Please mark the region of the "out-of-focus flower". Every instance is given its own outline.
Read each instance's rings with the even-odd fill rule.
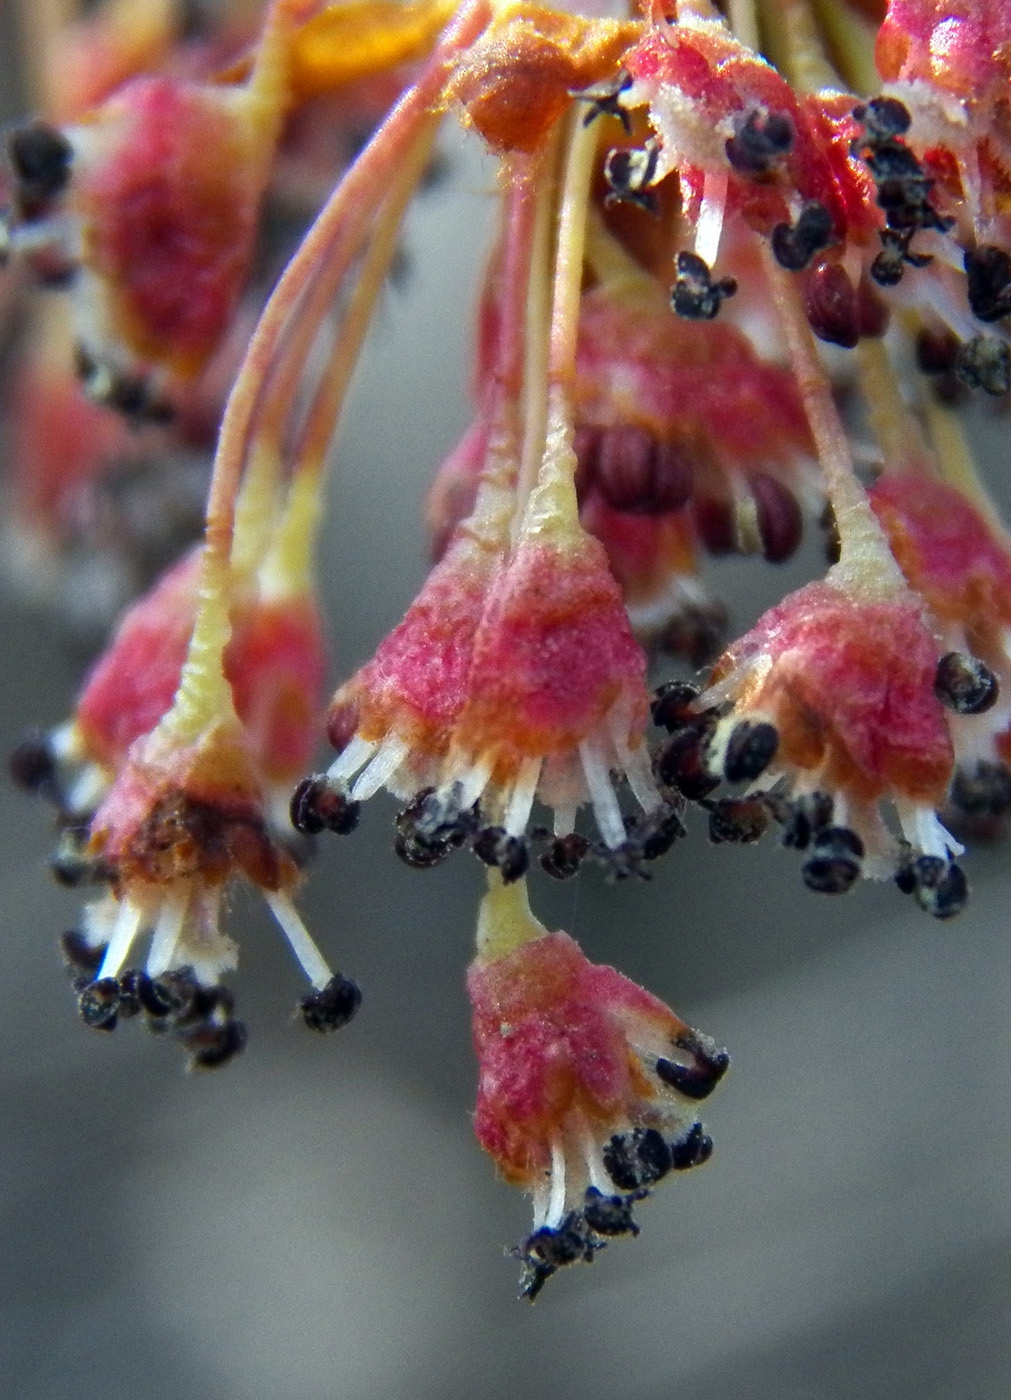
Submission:
[[[707,1161],[713,1144],[696,1115],[696,1105],[712,1091],[730,1064],[727,1052],[679,1019],[665,1004],[612,968],[590,963],[571,936],[548,932],[531,914],[523,881],[508,886],[495,881],[483,901],[479,920],[477,957],[467,974],[479,1071],[475,1132],[506,1180],[533,1195],[534,1228],[515,1252],[522,1262],[521,1295],[533,1300],[547,1279],[565,1264],[590,1261],[612,1237],[638,1232],[631,1210],[666,1175]]]

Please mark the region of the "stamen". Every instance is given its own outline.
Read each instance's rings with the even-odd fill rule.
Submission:
[[[386,738],[378,751],[355,782],[351,790],[352,800],[363,801],[371,797],[384,786],[400,766],[409,753],[409,745],[397,737],[391,735]]]
[[[285,894],[273,891],[264,891],[264,897],[312,985],[320,992],[331,982],[332,973],[327,963],[291,901]]]
[[[89,764],[67,791],[63,805],[69,813],[83,815],[92,813],[98,805],[109,785],[109,779],[97,765]]]
[[[492,765],[490,759],[479,759],[474,764],[446,789],[445,796],[457,810],[462,811],[469,809],[479,800],[490,780],[492,771]]]
[[[146,966],[147,975],[155,979],[171,967],[189,903],[190,891],[186,891],[171,895],[164,902],[159,912],[155,926]]]
[[[97,980],[117,977],[127,957],[142,920],[142,909],[131,900],[127,899],[120,903],[112,933],[99,973]]]
[[[602,754],[597,740],[590,738],[579,743],[579,750],[595,817],[600,834],[606,845],[613,849],[621,847],[626,835],[624,822],[611,781],[609,767]]]
[[[561,1140],[556,1137],[551,1141],[551,1187],[546,1222],[550,1226],[557,1225],[563,1217],[565,1209],[566,1189],[566,1170],[564,1150]]]
[[[525,831],[536,794],[542,765],[541,758],[532,757],[523,761],[505,812],[503,823],[506,831],[513,836],[519,836]]]
[[[380,745],[378,741],[368,741],[356,735],[350,741],[327,771],[327,778],[336,783],[343,783],[367,763],[376,752]]]
[[[621,723],[621,716],[612,711],[608,718],[608,727],[615,751],[629,787],[637,801],[644,811],[648,812],[660,805],[661,797],[652,775],[651,761],[646,745],[642,742],[633,750],[628,742],[627,727]]]
[[[897,799],[895,805],[902,833],[914,850],[928,856],[935,856],[945,860],[963,854],[965,849],[947,830],[932,809],[923,805]]]
[[[724,169],[707,171],[704,178],[703,196],[695,231],[695,254],[711,267],[715,265],[722,234],[730,172]]]

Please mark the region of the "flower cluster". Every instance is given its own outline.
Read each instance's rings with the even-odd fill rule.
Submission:
[[[811,891],[841,895],[865,877],[890,880],[938,920],[956,915],[969,897],[963,842],[997,834],[1011,805],[1011,541],[974,470],[958,414],[975,391],[997,412],[1011,394],[1011,168],[1005,101],[1011,22],[1007,4],[888,0],[883,15],[855,0],[797,0],[788,7],[675,0],[602,7],[531,0],[270,0],[254,28],[246,5],[212,6],[197,33],[176,32],[170,7],[100,5],[45,53],[39,115],[7,139],[6,308],[22,304],[32,282],[63,288],[65,314],[31,318],[9,415],[13,466],[3,562],[22,579],[85,558],[95,592],[132,600],[62,727],[27,738],[12,757],[14,779],[55,806],[58,879],[98,890],[64,944],[84,1022],[103,1031],[139,1015],[205,1068],[224,1063],[246,1044],[226,979],[238,953],[220,918],[229,884],[240,877],[260,889],[312,984],[299,1006],[311,1029],[334,1030],[352,1019],[362,995],[312,941],[292,904],[306,846],[323,832],[353,833],[362,803],[385,789],[399,801],[393,848],[418,870],[470,848],[488,877],[468,981],[479,1070],[476,1134],[503,1176],[533,1197],[534,1226],[516,1250],[528,1299],[557,1271],[638,1230],[632,1211],[662,1177],[706,1162],[714,1147],[695,1110],[727,1070],[728,1054],[647,992],[535,920],[527,876],[571,879],[590,861],[613,879],[646,878],[702,815],[713,843],[753,842],[777,828]],[[472,423],[435,475],[426,510],[434,564],[405,615],[326,704],[327,659],[312,579],[332,436],[373,310],[396,260],[403,214],[431,168],[439,124],[452,114],[498,161],[500,219],[478,300]],[[727,641],[727,611],[702,577],[710,555],[751,554],[775,565],[794,556],[810,523],[824,530],[826,569]],[[165,525],[158,568],[144,575],[111,545],[126,533],[95,506],[124,467],[147,483],[137,516],[161,522],[184,457],[202,454],[203,532]],[[324,733],[336,755],[317,771],[315,745]],[[293,250],[278,227],[305,226]]]

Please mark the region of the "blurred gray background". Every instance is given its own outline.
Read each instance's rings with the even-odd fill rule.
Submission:
[[[466,856],[428,874],[404,869],[390,851],[391,802],[376,798],[354,838],[324,844],[301,903],[328,953],[364,985],[366,1006],[344,1035],[319,1040],[288,1019],[302,984],[264,911],[240,891],[230,915],[243,952],[235,989],[251,1034],[248,1052],[220,1075],[184,1076],[179,1055],[130,1024],[105,1037],[78,1024],[55,944],[78,904],[47,877],[48,822],[42,806],[0,787],[0,1395],[6,1400],[326,1400],[491,1400],[528,1396],[782,1400],[905,1397],[1007,1400],[1011,1354],[1011,960],[1006,846],[968,859],[975,898],[959,920],[938,926],[889,888],[865,887],[836,900],[803,893],[795,860],[768,841],[748,850],[710,849],[699,826],[646,884],[611,888],[592,874],[573,887],[537,880],[533,899],[547,922],[576,934],[596,960],[613,961],[731,1049],[735,1068],[706,1110],[717,1151],[709,1167],[668,1184],[641,1211],[642,1234],[551,1283],[534,1309],[515,1301],[516,1266],[502,1251],[528,1230],[528,1204],[496,1178],[469,1130],[475,1078],[463,984],[482,872]],[[386,296],[342,435],[324,561],[339,675],[363,661],[410,601],[426,567],[418,519],[427,477],[468,418],[466,338],[493,173],[456,150],[453,181],[416,207],[406,236],[413,270],[405,288]],[[3,749],[31,724],[54,724],[68,711],[79,679],[55,628],[2,597]],[[739,629],[804,573],[737,564],[713,571]],[[994,429],[995,468],[1005,469],[1005,428]]]

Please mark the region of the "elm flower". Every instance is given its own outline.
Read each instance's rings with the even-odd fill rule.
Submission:
[[[234,1018],[231,994],[221,985],[224,974],[236,966],[236,946],[220,927],[221,904],[229,881],[242,874],[262,891],[314,988],[299,1004],[306,1023],[319,1031],[343,1026],[357,1010],[361,993],[347,978],[332,973],[296,912],[290,897],[298,878],[297,865],[270,835],[262,795],[238,721],[225,719],[194,735],[185,734],[171,716],[132,746],[128,760],[90,824],[86,855],[104,866],[110,892],[86,907],[81,929],[63,941],[70,964],[86,975],[76,983],[82,1017],[92,1027],[112,1030],[118,1019],[144,1011],[153,1030],[171,1033],[189,1053],[192,1066],[206,1068],[225,1063],[245,1045],[245,1028]],[[141,966],[131,961],[136,941],[150,935],[150,948]]]
[[[982,822],[999,816],[1011,806],[1011,588],[1011,543],[980,488],[970,481],[965,488],[918,473],[909,472],[883,476],[870,491],[872,504],[907,580],[925,604],[943,652],[935,683],[936,693],[949,710],[957,767],[950,793],[951,804],[962,817]]]
[[[548,1278],[568,1263],[589,1262],[615,1236],[639,1233],[631,1211],[663,1177],[708,1161],[713,1142],[696,1115],[696,1105],[713,1090],[728,1068],[729,1056],[712,1039],[682,1022],[664,1003],[610,967],[590,963],[570,935],[548,932],[531,914],[523,881],[505,886],[494,875],[479,916],[476,956],[467,977],[479,1071],[475,1133],[505,1179],[533,1196],[534,1228],[514,1253],[522,1261],[521,1295],[533,1301]]]
[[[715,551],[760,552],[773,563],[790,558],[801,540],[801,502],[812,506],[819,498],[810,432],[795,381],[787,369],[760,356],[743,330],[726,320],[689,322],[673,314],[662,291],[598,228],[590,240],[590,260],[601,280],[581,299],[575,399],[577,486],[584,503],[597,496],[612,510],[624,514],[665,516],[689,505],[699,542]]]
[[[173,567],[125,613],[111,641],[88,675],[71,719],[48,734],[30,734],[13,753],[10,764],[16,781],[52,800],[65,833],[64,848],[55,865],[57,875],[73,884],[86,877],[87,867],[75,836],[92,817],[126,763],[133,743],[151,732],[170,708],[178,687],[197,615],[202,552],[198,547]],[[293,838],[288,817],[289,788],[311,760],[325,682],[326,650],[316,604],[308,587],[272,574],[269,554],[256,575],[235,584],[231,615],[231,635],[224,653],[224,670],[265,795],[270,826],[281,841]]]
[[[744,781],[768,795],[772,812],[784,823],[786,843],[808,851],[802,873],[809,887],[824,893],[842,893],[862,873],[875,878],[894,876],[940,918],[957,912],[965,898],[965,878],[951,860],[963,849],[940,823],[935,810],[943,806],[955,763],[947,712],[934,692],[940,653],[914,595],[878,599],[855,596],[830,575],[825,581],[809,584],[773,608],[715,664],[708,688],[694,705],[699,718],[678,733],[658,759],[658,770],[672,779],[700,767],[715,780]],[[885,820],[885,807],[894,816],[894,831]]]
[[[15,132],[10,140],[18,218],[11,235],[14,250],[23,250],[47,277],[53,264],[73,281],[72,301],[82,376],[91,395],[137,416],[164,413],[170,390],[197,375],[231,324],[252,259],[260,209],[290,93],[286,57],[302,0],[274,0],[248,81],[232,86],[172,76],[137,76],[106,98],[98,108],[60,129],[38,122]]]

